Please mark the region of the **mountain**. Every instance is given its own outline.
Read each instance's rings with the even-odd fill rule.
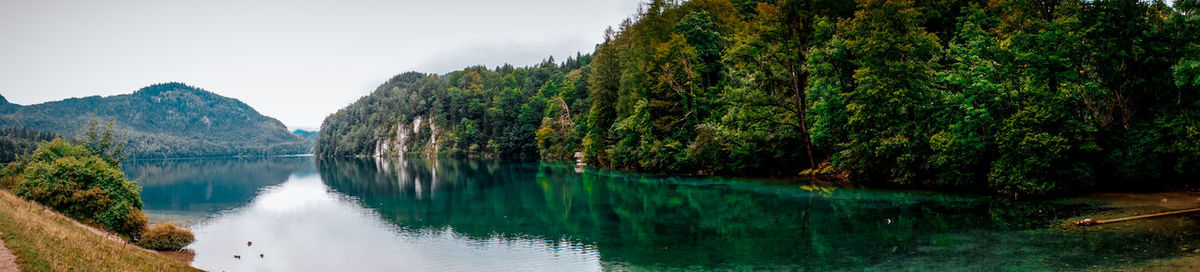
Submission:
[[[0,114],[6,114],[10,113],[20,107],[20,105],[14,104],[13,104],[8,101],[1,95],[0,96]]]
[[[477,66],[441,75],[408,72],[397,75],[379,86],[375,91],[327,117],[322,124],[315,149],[317,156],[373,156],[377,157],[410,155],[423,156],[522,157],[568,158],[579,149],[586,128],[584,119],[590,105],[584,68],[591,61],[592,55],[577,55],[560,64],[551,58],[538,65],[519,68],[507,65],[493,69]]]
[[[95,96],[69,99],[33,105],[22,106],[0,101],[0,127],[18,127],[55,133],[67,136],[78,135],[93,117],[102,121],[113,120],[115,129],[129,141],[126,150],[132,158],[144,158],[222,156],[251,156],[308,153],[311,149],[312,144],[289,132],[280,121],[263,115],[239,100],[225,97],[181,83],[173,82],[148,86],[129,94],[105,97]]]
[[[299,129],[292,131],[292,133],[298,136],[303,139],[311,141],[316,141],[319,131],[310,131]]]

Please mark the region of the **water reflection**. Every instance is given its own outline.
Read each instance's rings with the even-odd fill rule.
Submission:
[[[660,177],[587,169],[578,174],[572,164],[525,161],[435,159],[378,160],[372,159],[338,159],[313,161],[306,157],[298,166],[286,161],[257,165],[200,163],[197,168],[222,168],[194,172],[197,177],[148,183],[143,199],[195,193],[194,179],[249,175],[231,169],[242,167],[263,176],[255,183],[231,187],[232,202],[215,193],[207,197],[167,197],[178,202],[162,209],[225,206],[194,227],[197,235],[195,267],[214,270],[279,270],[434,271],[517,270],[587,271],[606,269],[696,270],[719,269],[756,270],[1056,270],[1097,269],[1180,255],[1177,249],[1199,239],[1193,222],[1182,232],[1111,231],[1099,234],[1063,230],[1058,227],[1066,218],[1101,209],[1094,204],[1073,200],[1042,202],[1008,202],[973,196],[815,187],[782,182]]]
[[[197,223],[205,217],[221,211],[245,205],[258,194],[259,189],[282,183],[293,173],[314,169],[311,157],[277,157],[275,158],[223,158],[156,160],[130,160],[123,163],[122,168],[128,178],[135,179],[142,187],[142,199],[149,218],[153,221],[169,220],[187,224]]]
[[[593,247],[568,241],[553,241],[530,237],[462,237],[451,227],[439,229],[409,230],[380,219],[373,211],[363,208],[350,198],[330,190],[316,175],[296,174],[281,184],[267,188],[247,206],[226,212],[193,228],[198,241],[189,247],[197,253],[192,265],[205,270],[254,271],[462,271],[484,269],[501,271],[505,270],[542,269],[568,271],[591,271],[600,269],[598,259]],[[246,241],[253,241],[253,246],[247,246]]]
[[[927,193],[822,188],[784,183],[749,182],[742,180],[669,178],[590,170],[578,174],[572,165],[555,163],[441,159],[411,159],[392,161],[364,160],[322,160],[317,164],[323,180],[333,189],[355,197],[386,220],[413,230],[451,228],[467,238],[481,239],[498,235],[574,241],[595,246],[605,268],[696,269],[908,270],[1013,269],[1055,270],[1096,265],[1119,265],[1134,261],[1179,254],[1173,250],[1183,239],[1173,235],[1131,232],[1092,236],[1057,229],[1063,219],[1099,209],[1094,205],[1076,201],[1020,202],[999,201],[981,197]],[[1162,250],[1129,250],[1128,239],[1147,241]]]

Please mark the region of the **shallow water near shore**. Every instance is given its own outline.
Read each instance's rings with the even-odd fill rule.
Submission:
[[[1193,194],[1109,194],[1059,200],[1014,202],[971,195],[822,187],[790,182],[718,178],[676,178],[577,168],[572,163],[457,159],[316,159],[307,157],[247,159],[209,159],[127,162],[123,170],[143,186],[142,198],[151,221],[171,220],[187,224],[196,234],[194,266],[205,270],[254,271],[400,270],[415,271],[541,270],[545,271],[786,269],[797,270],[965,270],[1110,270],[1174,264],[1200,254],[1200,234],[1194,216],[1179,216],[1084,228],[1067,223],[1078,219],[1118,217],[1200,204]]]

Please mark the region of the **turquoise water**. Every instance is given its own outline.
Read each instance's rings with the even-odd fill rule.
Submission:
[[[716,270],[873,270],[877,271],[1084,270],[1117,267],[1184,255],[1179,249],[1200,240],[1194,232],[1162,232],[1142,231],[1084,232],[1064,226],[1067,219],[1109,208],[1093,201],[1069,200],[1034,202],[1011,202],[970,195],[818,187],[792,182],[702,178],[677,178],[575,168],[572,164],[551,162],[451,159],[416,159],[394,160],[289,158],[128,161],[124,170],[143,185],[144,206],[152,220],[184,221],[196,232],[194,267],[220,271],[473,271]]]

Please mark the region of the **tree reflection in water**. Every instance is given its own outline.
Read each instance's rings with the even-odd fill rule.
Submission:
[[[506,271],[529,269],[564,271],[587,271],[600,269],[597,253],[592,247],[573,241],[551,241],[536,237],[513,237],[491,236],[464,237],[451,226],[436,228],[411,229],[382,220],[375,211],[363,207],[352,198],[331,189],[312,171],[294,174],[281,184],[263,188],[257,196],[245,206],[223,212],[193,227],[198,241],[188,247],[197,253],[192,265],[205,270],[244,271],[471,271],[487,270]],[[233,259],[234,255],[247,256]]]
[[[170,199],[146,206],[182,210],[218,206],[222,212],[200,209],[209,218],[193,227],[197,234],[195,266],[216,270],[503,270],[521,269],[564,270],[630,269],[867,270],[1066,270],[1110,268],[1153,259],[1183,255],[1181,247],[1196,248],[1199,237],[1194,219],[1179,219],[1187,225],[1167,231],[1116,230],[1090,234],[1058,228],[1068,218],[1104,208],[1077,200],[1011,202],[969,195],[822,187],[793,182],[734,179],[669,177],[587,169],[578,174],[572,163],[463,159],[303,159],[299,162],[216,163],[200,160],[142,169],[141,173],[176,173],[145,177],[143,199]],[[231,255],[253,256],[264,252],[267,258],[235,260]],[[203,197],[206,186],[214,188],[212,197]],[[157,172],[143,169],[181,169]]]
[[[1128,252],[1127,238],[1174,245],[1180,239],[1148,233],[1129,233],[1106,237],[1093,237],[1056,230],[1056,225],[1066,218],[1097,210],[1094,205],[1070,201],[1012,202],[967,195],[826,188],[782,182],[666,177],[587,169],[578,174],[570,163],[411,158],[403,160],[321,160],[318,165],[323,180],[333,189],[354,197],[386,220],[409,230],[453,229],[456,233],[475,240],[493,237],[537,237],[550,241],[575,241],[595,246],[606,267],[677,268],[796,268],[822,270],[877,268],[882,269],[988,269],[997,267],[1047,269],[1120,264],[1120,258],[1106,258],[1098,253],[1138,260],[1179,254],[1170,250]]]

